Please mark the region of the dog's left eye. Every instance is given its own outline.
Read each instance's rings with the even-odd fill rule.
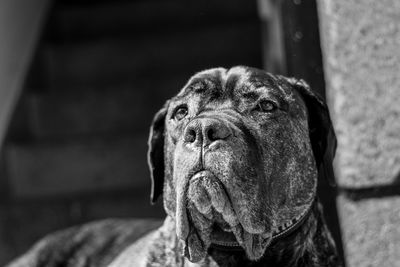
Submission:
[[[272,101],[268,100],[261,100],[257,105],[256,109],[262,112],[272,112],[277,109],[277,105]]]
[[[185,106],[180,106],[182,107],[178,107],[175,111],[173,115],[173,118],[177,120],[180,120],[187,116],[188,112],[188,108]]]

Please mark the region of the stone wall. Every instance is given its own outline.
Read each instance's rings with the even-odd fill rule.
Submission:
[[[351,0],[344,1],[322,0],[318,3],[326,85],[326,93],[338,139],[338,148],[335,160],[335,169],[340,195],[337,201],[341,222],[347,266],[400,266],[400,56],[400,0],[367,0],[363,1]]]

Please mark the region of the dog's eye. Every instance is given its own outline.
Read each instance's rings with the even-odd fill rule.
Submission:
[[[182,107],[178,107],[175,111],[173,115],[173,118],[177,120],[180,120],[187,116],[188,112],[188,108],[185,106],[180,106]]]
[[[273,112],[276,108],[277,110],[277,105],[272,101],[268,100],[261,100],[258,104],[256,108],[258,110],[262,112]]]

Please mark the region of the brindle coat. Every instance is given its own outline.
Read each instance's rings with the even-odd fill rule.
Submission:
[[[316,198],[317,179],[333,178],[332,165],[336,142],[326,105],[310,89],[304,81],[273,75],[257,69],[245,67],[235,67],[228,70],[220,68],[200,72],[191,78],[178,95],[168,101],[156,115],[152,125],[149,143],[149,160],[152,176],[152,202],[162,194],[167,217],[163,225],[137,240],[141,233],[133,231],[133,223],[115,222],[111,223],[110,229],[120,229],[119,233],[104,234],[101,222],[95,232],[93,227],[79,228],[68,234],[64,232],[46,239],[11,266],[109,266],[113,267],[134,266],[340,266],[334,243],[323,219],[321,208]],[[280,232],[295,227],[291,232],[278,238]]]

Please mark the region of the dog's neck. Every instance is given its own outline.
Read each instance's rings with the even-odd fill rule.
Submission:
[[[244,251],[240,249],[235,250],[213,247],[210,248],[208,252],[209,255],[200,266],[235,266],[336,266],[340,266],[339,259],[333,255],[337,255],[334,243],[330,235],[322,215],[322,210],[317,201],[312,209],[309,215],[297,229],[288,235],[274,241],[267,249],[263,257],[257,261],[252,261],[248,259]],[[196,266],[196,264],[190,264],[186,258],[187,266]]]

